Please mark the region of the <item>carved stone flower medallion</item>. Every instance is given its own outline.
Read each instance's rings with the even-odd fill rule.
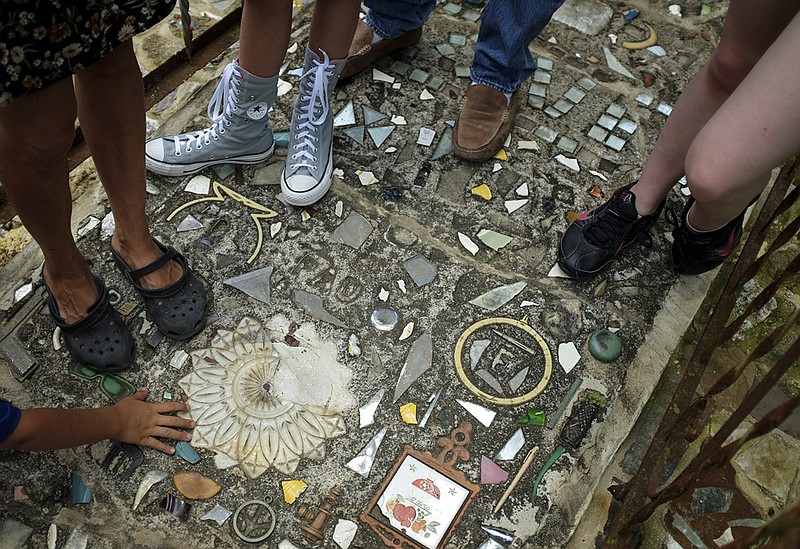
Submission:
[[[235,461],[248,477],[257,478],[271,467],[286,475],[294,473],[302,458],[324,459],[327,440],[345,434],[345,425],[341,416],[330,411],[327,405],[330,396],[306,390],[302,380],[314,380],[307,364],[290,356],[284,357],[278,352],[261,324],[252,318],[244,318],[235,331],[219,330],[209,348],[191,353],[193,364],[192,372],[180,380],[179,384],[188,397],[190,411],[182,415],[196,421],[192,445],[219,453]]]

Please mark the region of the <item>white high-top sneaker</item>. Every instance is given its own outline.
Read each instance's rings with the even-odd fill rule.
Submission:
[[[332,143],[333,125],[333,115],[330,111],[329,100],[341,72],[345,65],[346,59],[331,60],[324,51],[322,59],[311,50],[307,49],[304,69],[293,111],[286,164],[281,180],[281,191],[289,205],[304,206],[312,204],[320,200],[330,188],[333,168]]]
[[[238,65],[238,61],[234,61],[224,69],[221,80],[209,104],[207,112],[213,123],[211,127],[204,130],[155,138],[146,143],[146,168],[158,174],[178,176],[194,173],[206,167],[223,163],[252,164],[266,160],[274,152],[274,140],[269,122],[268,111],[277,96],[277,75],[267,78],[254,76]]]

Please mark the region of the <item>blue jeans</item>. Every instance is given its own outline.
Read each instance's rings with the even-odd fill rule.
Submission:
[[[564,0],[489,0],[481,15],[479,35],[471,68],[471,78],[474,83],[485,85],[506,93],[513,93],[537,68],[528,46],[541,32],[550,20],[553,13],[560,7]],[[435,0],[365,0],[368,10],[365,22],[372,30],[383,38],[394,38],[408,31],[422,26],[436,5]]]

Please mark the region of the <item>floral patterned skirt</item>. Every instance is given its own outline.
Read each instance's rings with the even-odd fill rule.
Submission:
[[[0,108],[14,99],[39,90],[90,65],[136,34],[149,28],[170,14],[175,0],[0,0]]]

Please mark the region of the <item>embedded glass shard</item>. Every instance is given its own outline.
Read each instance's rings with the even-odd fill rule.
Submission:
[[[347,328],[346,324],[326,311],[324,308],[322,298],[316,295],[300,290],[295,290],[293,295],[295,304],[300,307],[313,317],[318,319],[335,325],[343,328]]]
[[[176,455],[191,464],[199,463],[201,459],[199,455],[189,443],[185,441],[178,441],[175,445]]]
[[[364,145],[364,136],[365,126],[363,125],[353,126],[353,127],[342,130],[345,135],[346,135],[355,141],[360,145]]]
[[[31,294],[33,290],[33,283],[26,283],[21,286],[15,290],[14,295],[14,302],[17,303],[21,301]]]
[[[381,287],[381,288],[378,295],[378,299],[383,302],[386,302],[388,299],[390,294],[389,293],[385,288]]]
[[[490,188],[485,184],[480,184],[470,189],[471,193],[484,199],[488,201],[492,199],[492,193]]]
[[[470,77],[470,67],[468,66],[458,66],[458,65],[454,67],[455,76],[459,78],[466,78]]]
[[[430,333],[425,333],[411,344],[411,348],[405,362],[398,379],[394,392],[393,402],[396,402],[410,386],[417,379],[432,366],[433,343]]]
[[[403,262],[403,267],[418,287],[421,287],[432,282],[435,278],[437,274],[437,269],[436,265],[421,255],[417,255]]]
[[[636,123],[629,119],[625,118],[619,121],[618,126],[619,129],[629,134],[633,134],[638,127]]]
[[[497,287],[469,301],[469,303],[485,309],[489,311],[493,311],[504,305],[516,296],[526,287],[527,283],[523,281],[519,281],[514,283]]]
[[[563,414],[572,399],[582,384],[582,379],[578,378],[573,383],[568,391],[565,395],[555,413],[546,424],[547,429],[553,429],[560,418]]]
[[[564,93],[564,97],[570,101],[576,104],[580,103],[585,97],[586,93],[576,87],[572,87]]]
[[[337,113],[334,117],[333,126],[336,127],[351,125],[355,124],[355,118],[353,102],[349,101],[345,107]]]
[[[209,192],[211,184],[211,180],[207,176],[201,175],[196,175],[188,182],[184,189],[185,192],[201,195],[207,195]]]
[[[519,196],[524,197],[528,197],[529,195],[529,189],[527,183],[522,183],[515,191],[515,193]]]
[[[539,126],[534,133],[535,136],[540,138],[548,143],[553,143],[558,135],[558,132],[548,127],[544,126]]]
[[[440,55],[444,56],[448,56],[453,54],[457,51],[455,49],[452,45],[444,43],[446,44],[439,44],[435,46],[436,50],[438,51]]]
[[[573,277],[571,277],[561,269],[561,267],[556,263],[551,269],[548,273],[547,277],[556,278],[565,278],[569,279]]]
[[[504,149],[501,148],[501,149],[497,151],[498,152],[494,154],[492,158],[504,161],[508,161],[508,157],[507,154]]]
[[[251,479],[258,477],[272,467],[284,475],[290,475],[297,469],[302,458],[321,459],[325,456],[327,440],[345,434],[345,422],[333,406],[344,407],[351,395],[339,388],[348,385],[352,372],[336,360],[335,345],[316,336],[310,323],[304,323],[301,340],[313,342],[301,350],[281,343],[273,344],[262,325],[252,318],[244,318],[234,331],[219,329],[209,348],[192,352],[193,371],[178,382],[188,398],[190,410],[179,415],[196,421],[192,443],[195,448],[206,448],[233,461]],[[318,314],[321,310],[321,298],[295,290],[295,303],[309,305]]]
[[[359,249],[369,236],[373,229],[369,221],[357,212],[351,211],[341,225],[335,229],[333,235],[336,240],[355,249]]]
[[[383,439],[387,432],[387,428],[385,427],[377,433],[357,455],[348,462],[345,466],[360,475],[364,478],[368,478],[376,455]]]
[[[189,355],[183,350],[179,350],[174,353],[172,358],[170,360],[170,366],[176,369],[180,369],[185,363],[189,359]]]
[[[519,199],[517,200],[506,200],[504,203],[505,209],[506,207],[508,213],[510,214],[518,210],[524,206],[528,203],[528,199]]]
[[[93,491],[85,484],[82,476],[77,473],[72,473],[72,504],[87,504],[92,502],[93,498]]]
[[[565,373],[569,373],[577,364],[581,357],[574,343],[572,342],[565,343],[559,343],[558,356],[559,362],[564,369]]]
[[[611,52],[608,47],[604,46],[603,48],[606,59],[607,64],[609,68],[623,75],[632,79],[635,79],[635,77]]]
[[[399,316],[397,312],[389,308],[378,308],[373,311],[370,317],[370,321],[376,329],[383,332],[387,332],[393,330],[399,321]]]
[[[445,156],[452,152],[452,128],[448,127],[443,131],[442,136],[438,143],[436,148],[431,158],[432,160],[436,160]]]
[[[460,232],[457,232],[458,238],[463,247],[468,251],[474,256],[479,250],[478,245],[473,242],[468,236]]]
[[[426,425],[433,411],[437,405],[439,399],[441,395],[442,389],[438,389],[435,393],[431,394],[427,402],[428,406],[426,411],[423,417],[419,423],[419,428],[424,428]]]
[[[485,455],[482,455],[480,465],[480,484],[484,485],[495,484],[500,484],[504,482],[508,479],[509,473],[500,467]]]
[[[516,392],[520,387],[526,378],[530,367],[525,367],[512,377],[509,381],[509,385],[512,391],[512,392]]]
[[[424,88],[420,94],[418,99],[425,101],[429,100],[434,99],[434,96],[426,89],[428,88]]]
[[[162,481],[170,475],[164,471],[154,470],[146,473],[140,483],[135,496],[133,507],[135,511],[143,499],[152,486]]]
[[[173,474],[173,482],[177,490],[186,498],[190,500],[206,500],[210,499],[218,493],[222,488],[220,484],[196,471],[184,471]]]
[[[350,356],[359,356],[361,353],[361,349],[359,345],[359,340],[355,334],[351,334],[348,340],[348,345],[347,349]]]
[[[407,323],[402,332],[399,338],[399,341],[402,341],[406,339],[412,335],[415,325],[416,324],[412,321]]]
[[[497,392],[503,394],[504,392],[498,380],[491,373],[484,369],[479,369],[474,373],[485,382]]]
[[[407,125],[407,122],[404,116],[398,115],[393,115],[390,120],[393,124],[398,125]]]
[[[662,102],[660,102],[656,109],[658,112],[667,116],[671,114],[673,107],[666,103]]]
[[[62,549],[87,549],[89,538],[88,533],[84,532],[80,527],[75,527],[72,531],[66,541]]]
[[[24,524],[7,517],[0,526],[0,540],[9,547],[14,548],[23,547],[27,542],[33,532],[33,529]]]
[[[374,424],[374,415],[385,393],[385,388],[382,388],[376,392],[366,404],[359,408],[360,426],[362,428]]]
[[[580,167],[577,158],[568,158],[561,154],[560,154],[555,157],[556,161],[562,165],[576,172],[580,172]]]
[[[513,239],[512,237],[487,229],[481,229],[477,235],[480,240],[489,247],[496,251],[498,251],[510,243]]]
[[[221,527],[225,522],[232,514],[232,512],[225,508],[217,504],[210,510],[200,517],[200,520],[207,520],[216,522]]]
[[[484,352],[491,342],[490,340],[483,339],[481,340],[474,340],[471,345],[469,353],[470,359],[471,368],[474,369],[476,368]]]
[[[251,297],[268,305],[271,299],[270,290],[270,278],[274,268],[273,266],[268,266],[241,275],[224,280],[223,283],[239,290]]]
[[[654,101],[653,97],[643,92],[641,92],[634,98],[636,101],[644,106],[649,106]]]
[[[448,41],[452,44],[462,46],[466,45],[466,36],[461,34],[451,33]]]
[[[362,105],[362,109],[364,120],[364,125],[368,126],[375,122],[389,118],[388,116],[366,105]]]
[[[184,232],[201,229],[205,226],[193,216],[191,214],[187,214],[183,221],[178,225],[177,230],[179,232]]]
[[[496,415],[496,412],[477,404],[457,399],[456,401],[477,420],[486,427],[490,426]]]
[[[395,126],[383,126],[385,127],[370,128],[367,130],[374,143],[377,148],[380,148],[395,128]]]
[[[186,522],[188,518],[192,505],[175,497],[171,494],[167,494],[162,500],[160,504],[161,507],[180,519],[181,521]]]
[[[273,238],[279,233],[282,227],[282,222],[277,222],[270,225],[270,237]]]
[[[419,130],[419,136],[417,142],[417,144],[425,146],[430,146],[435,138],[436,132],[430,128],[421,127]]]
[[[377,81],[390,83],[390,84],[395,82],[395,78],[373,67],[372,72],[373,81]]]
[[[525,438],[522,429],[519,427],[495,456],[494,460],[503,461],[509,461],[515,459],[516,456],[525,443]]]

